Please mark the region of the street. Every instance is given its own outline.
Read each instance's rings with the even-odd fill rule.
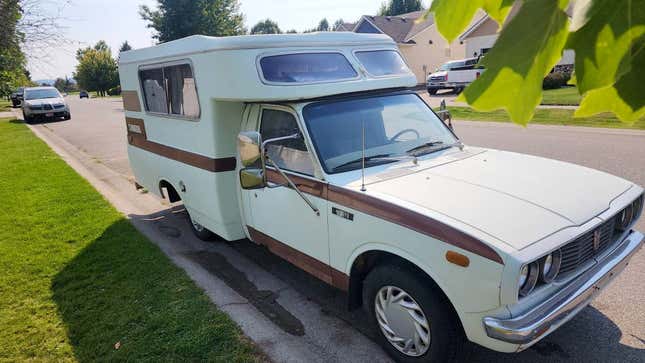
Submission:
[[[365,323],[366,319],[362,311],[347,312],[342,294],[248,241],[222,244],[215,247],[199,242],[181,225],[184,221],[176,216],[178,209],[158,202],[156,207],[146,207],[148,212],[172,215],[162,227],[182,245],[179,253],[227,284],[282,331],[281,336],[291,337],[317,348],[311,354],[320,354],[320,360],[373,361],[386,361],[384,353],[367,339],[376,334]],[[587,308],[571,321],[530,349],[515,355],[498,353],[470,344],[468,348],[468,361],[478,362],[491,361],[645,361],[645,289],[641,288],[645,275],[645,252],[641,251],[634,258],[625,272]],[[530,126],[526,128],[510,124],[479,122],[454,121],[455,132],[466,144],[526,153],[565,161],[605,171],[645,186],[645,132],[552,126]],[[67,97],[72,113],[72,120],[40,124],[33,127],[45,134],[53,134],[76,148],[79,153],[119,175],[125,180],[132,180],[126,152],[126,133],[121,98],[79,100],[75,97]],[[264,349],[275,349],[257,341],[261,334],[253,336],[252,327],[238,321],[244,331]],[[138,194],[136,203],[149,206],[151,195]],[[269,288],[255,287],[254,283],[271,280],[280,282]],[[270,302],[257,296],[269,289],[275,295]],[[645,230],[645,218],[641,218],[636,229]],[[289,359],[289,351],[275,353]],[[113,183],[117,194],[123,184]],[[233,259],[255,262],[237,264]],[[133,185],[127,193],[133,194]],[[305,300],[306,306],[298,305]],[[222,309],[230,314],[232,310]]]

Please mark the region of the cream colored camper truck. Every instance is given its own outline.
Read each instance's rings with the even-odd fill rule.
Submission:
[[[397,360],[409,362],[445,361],[454,357],[465,338],[499,352],[519,352],[540,340],[581,311],[624,267],[643,244],[643,234],[632,229],[643,208],[643,188],[628,181],[598,171],[556,161],[514,153],[466,146],[411,88],[417,82],[388,36],[336,32],[299,35],[271,35],[218,38],[195,36],[121,54],[119,62],[131,166],[138,184],[173,202],[184,202],[196,235],[205,240],[217,235],[229,241],[248,238],[348,294],[349,308],[364,307],[384,349]]]

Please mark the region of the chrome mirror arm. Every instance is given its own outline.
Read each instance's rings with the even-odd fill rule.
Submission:
[[[296,192],[316,214],[318,217],[320,214],[319,209],[307,198],[291,180],[280,168],[267,154],[266,158],[272,165],[281,176],[287,181],[288,185],[296,191]]]
[[[261,149],[262,164],[264,177],[266,180],[266,170],[265,166],[266,161],[269,161],[279,174],[287,181],[288,185],[296,191],[296,192],[316,214],[318,216],[320,216],[320,213],[318,209],[299,189],[291,180],[280,168],[268,155],[265,151],[268,144],[279,141],[292,139],[296,139],[300,137],[300,133],[296,133],[291,135],[269,139],[262,142]],[[265,179],[265,184],[268,185],[268,184]]]

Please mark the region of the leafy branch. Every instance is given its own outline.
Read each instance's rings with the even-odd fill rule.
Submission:
[[[433,13],[439,31],[450,42],[462,33],[471,22],[478,9],[482,9],[500,25],[501,29],[495,45],[480,62],[487,70],[461,94],[459,99],[468,103],[475,109],[482,111],[504,109],[515,123],[526,125],[533,116],[536,107],[542,99],[542,80],[558,62],[566,48],[575,51],[575,73],[573,81],[583,98],[575,116],[582,117],[604,112],[614,112],[621,121],[632,123],[645,115],[645,98],[641,92],[645,81],[645,0],[516,0],[434,0],[428,13]],[[513,16],[507,19],[512,6],[518,7]],[[571,19],[566,13],[572,6]]]

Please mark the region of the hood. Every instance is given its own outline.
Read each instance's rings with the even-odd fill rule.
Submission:
[[[487,150],[477,155],[398,177],[369,184],[368,191],[417,205],[431,213],[439,213],[457,220],[498,239],[519,250],[565,227],[581,225],[609,208],[610,202],[630,188],[632,183],[606,173],[568,163],[516,153],[493,150]]]
[[[50,105],[59,104],[63,104],[65,103],[63,98],[47,98],[45,99],[39,99],[27,100],[24,102],[28,105],[33,106],[44,104],[52,104]]]

